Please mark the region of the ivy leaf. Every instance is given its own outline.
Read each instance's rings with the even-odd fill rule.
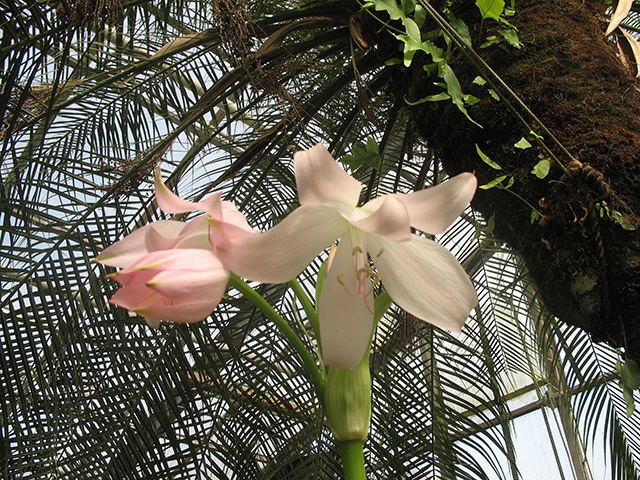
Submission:
[[[533,146],[525,139],[527,138],[523,137],[515,144],[514,143],[514,147],[521,149],[525,149],[530,148]]]
[[[548,175],[550,168],[550,163],[548,159],[543,159],[538,162],[534,167],[531,173],[535,175],[540,179],[544,179]]]
[[[476,149],[478,154],[483,161],[492,168],[498,170],[502,170],[502,167],[492,160],[485,154],[480,149],[476,143]]]
[[[476,5],[480,11],[482,19],[489,18],[499,21],[500,16],[504,10],[505,4],[504,0],[476,0]]]

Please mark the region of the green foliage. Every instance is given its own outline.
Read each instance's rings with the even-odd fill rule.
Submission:
[[[482,160],[485,163],[495,170],[502,170],[502,167],[491,159],[485,154],[481,151],[480,147],[476,144],[476,150],[479,156]]]
[[[466,106],[477,102],[476,98],[468,94],[463,94],[460,84],[454,72],[448,64],[452,43],[448,36],[438,29],[434,31],[423,34],[420,26],[424,20],[424,9],[416,11],[418,22],[408,16],[415,11],[415,2],[403,0],[399,6],[394,0],[375,0],[365,3],[365,7],[374,6],[377,11],[386,11],[390,15],[392,20],[401,20],[405,29],[404,33],[395,35],[397,39],[403,43],[403,57],[402,61],[405,67],[410,66],[416,53],[422,52],[431,57],[432,63],[422,66],[426,72],[435,72],[439,78],[444,79],[444,84],[438,84],[446,89],[446,97],[444,93],[432,95],[407,104],[416,105],[427,102],[450,99],[469,120],[481,128],[483,127],[472,119],[466,110]],[[468,28],[461,20],[455,18],[449,13],[452,27],[462,36],[464,42],[471,46],[471,40]],[[434,40],[442,36],[448,45],[447,51],[435,45]],[[386,63],[390,66],[400,63],[395,60]]]
[[[631,359],[625,359],[624,363],[619,360],[616,364],[616,369],[620,375],[620,384],[623,390],[624,398],[627,403],[627,414],[630,418],[635,410],[634,390],[640,390],[640,367],[636,362]]]
[[[379,169],[381,161],[381,158],[378,144],[373,137],[368,137],[366,143],[365,149],[354,145],[352,149],[352,153],[350,155],[346,155],[340,159],[340,162],[348,166],[353,170],[355,170],[365,164],[375,170]]]
[[[603,200],[595,204],[595,208],[601,218],[606,217],[610,218],[624,229],[630,231],[634,231],[636,228],[620,211],[610,208],[606,201]]]
[[[504,0],[476,0],[476,5],[480,12],[482,19],[489,18],[499,21],[502,14],[504,10],[505,4]]]
[[[531,172],[533,174],[540,179],[544,179],[548,175],[550,168],[550,161],[544,158],[538,162],[534,167]]]

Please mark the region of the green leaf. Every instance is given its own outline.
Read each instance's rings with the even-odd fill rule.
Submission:
[[[510,45],[518,49],[522,48],[522,44],[519,39],[517,33],[514,29],[504,29],[502,30],[498,30],[498,33],[501,34]]]
[[[476,0],[476,5],[480,11],[482,19],[489,18],[499,21],[500,16],[504,10],[505,4],[504,0]]]
[[[532,224],[541,217],[538,211],[534,209],[532,209],[530,215],[530,223]]]
[[[482,185],[481,184],[478,188],[486,190],[490,189],[497,186],[498,185],[504,180],[507,178],[507,175],[503,175],[492,180],[486,184]]]
[[[441,67],[441,75],[447,86],[447,93],[451,96],[451,100],[466,117],[473,123],[482,128],[482,126],[470,117],[465,107],[464,98],[460,84],[454,72],[448,64],[444,63]]]
[[[636,227],[631,223],[628,220],[622,213],[616,210],[612,210],[610,213],[611,218],[617,223],[625,230],[632,231],[636,230]]]
[[[500,42],[500,40],[497,36],[494,35],[487,37],[485,42],[479,46],[481,49],[486,48],[493,45],[501,43]]]
[[[403,20],[406,18],[406,14],[402,6],[397,3],[396,0],[374,0],[369,4],[373,4],[377,11],[386,11],[389,15],[391,20]]]
[[[413,106],[421,104],[428,102],[434,102],[438,101],[447,100],[451,98],[446,92],[441,92],[441,93],[428,96],[414,102],[411,102],[405,99],[405,102],[409,105]]]
[[[495,213],[489,217],[489,218],[487,222],[487,231],[490,233],[492,233],[495,227]]]
[[[426,20],[427,11],[421,5],[417,5],[415,9],[414,18],[414,20],[421,29],[424,25]]]
[[[515,144],[514,143],[514,147],[521,149],[525,149],[530,148],[533,146],[525,139],[527,138],[523,137]]]
[[[477,144],[476,145],[476,149],[478,154],[483,161],[492,168],[496,170],[502,170],[502,167],[492,160],[485,154],[483,153]]]
[[[381,160],[377,143],[373,137],[368,137],[367,140],[366,150],[358,146],[354,146],[350,155],[346,155],[339,161],[348,166],[353,170],[357,169],[365,163],[376,170],[379,168]]]
[[[472,83],[480,86],[484,86],[487,83],[485,79],[480,76],[476,76],[473,81]]]
[[[544,179],[548,175],[550,168],[550,163],[548,159],[543,159],[536,164],[532,170],[531,173],[535,175],[540,179]]]

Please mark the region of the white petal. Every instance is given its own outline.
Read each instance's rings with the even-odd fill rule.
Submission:
[[[346,234],[340,242],[323,287],[319,304],[319,316],[323,362],[327,365],[331,365],[344,368],[355,369],[362,359],[369,345],[373,326],[373,294],[366,299],[362,294],[356,294],[358,281],[356,275],[353,252],[353,242],[350,234]],[[339,276],[344,285],[337,280]]]
[[[317,205],[342,203],[353,206],[357,205],[363,185],[343,170],[323,145],[319,144],[308,150],[297,152],[294,157],[295,173],[300,205]]]
[[[283,283],[295,278],[319,253],[347,231],[348,223],[338,213],[334,206],[300,206],[282,221],[265,233],[234,238],[218,246],[218,253],[226,268],[247,279],[268,283]]]
[[[128,266],[141,256],[149,252],[145,243],[145,238],[152,225],[157,233],[167,237],[177,237],[185,226],[183,222],[168,220],[157,221],[133,231],[133,232],[114,244],[107,248],[94,260],[105,265],[123,268]]]
[[[423,320],[443,328],[459,332],[471,309],[477,305],[477,297],[472,284],[465,271],[455,258],[447,249],[428,239],[414,235],[410,242],[389,242],[367,234],[367,243],[370,253],[382,251],[381,255],[375,259],[382,282],[392,299],[407,312]]]
[[[464,210],[474,196],[477,185],[477,178],[472,173],[462,173],[439,185],[409,194],[399,195],[392,195],[405,205],[409,214],[411,225],[419,230],[432,234],[438,234],[445,230]],[[375,208],[386,197],[380,197],[366,204],[363,208]]]
[[[409,241],[411,238],[411,228],[409,216],[406,208],[402,202],[393,196],[387,195],[379,198],[381,198],[381,202],[372,213],[368,213],[365,208],[352,207],[342,204],[335,206],[341,215],[354,226],[368,233],[371,233],[391,241]]]

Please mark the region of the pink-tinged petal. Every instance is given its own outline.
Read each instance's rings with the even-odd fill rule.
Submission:
[[[334,207],[317,205],[313,206],[308,205],[297,208],[280,223],[264,233],[256,235],[247,235],[231,240],[220,246],[217,252],[226,268],[247,279],[267,283],[283,283],[295,278],[319,253],[348,230],[348,223],[338,213]]]
[[[370,342],[373,325],[373,295],[364,296],[358,289],[359,282],[356,276],[356,270],[353,253],[354,245],[349,232],[341,240],[324,284],[319,304],[319,316],[322,350],[322,357],[325,364],[344,368],[355,369],[362,359]]]
[[[209,197],[204,202],[191,202],[183,199],[173,193],[163,182],[161,176],[159,167],[156,171],[155,182],[155,186],[156,200],[161,210],[167,213],[184,213],[196,210],[202,210],[218,219],[221,215],[220,194],[215,194]]]
[[[140,257],[148,253],[145,238],[152,225],[156,232],[164,236],[171,237],[177,237],[184,227],[185,223],[168,220],[157,221],[136,230],[114,244],[106,248],[94,261],[110,266],[125,268]]]
[[[394,301],[405,310],[416,317],[443,328],[459,333],[471,309],[477,305],[477,297],[471,281],[462,267],[451,253],[447,249],[428,239],[414,235],[410,242],[389,242],[367,234],[367,243],[370,253],[383,251],[374,260],[383,284]]]
[[[156,227],[151,223],[146,230],[146,233],[144,241],[147,252],[152,252],[162,250],[169,250],[174,248],[179,243],[180,239],[179,234],[176,236],[166,236],[160,233]],[[175,222],[181,224],[183,228],[185,224],[181,222]]]
[[[224,293],[228,280],[229,275],[218,262],[218,267],[212,266],[211,270],[203,271],[191,271],[187,270],[175,271],[163,271],[156,275],[146,283],[148,287],[165,297],[175,299],[211,299],[220,298]],[[203,262],[207,259],[202,258]]]
[[[402,202],[392,196],[387,195],[383,197],[381,202],[375,211],[369,214],[365,208],[350,207],[346,205],[337,205],[336,208],[342,216],[354,226],[368,233],[373,234],[391,241],[409,241],[411,238],[411,227],[408,213],[406,208]]]
[[[353,206],[357,205],[362,187],[361,183],[352,177],[341,168],[323,145],[319,144],[308,150],[297,152],[294,157],[295,174],[300,205],[317,205],[342,203]]]
[[[472,173],[462,173],[441,184],[427,189],[404,195],[397,195],[407,208],[412,226],[427,233],[438,234],[445,230],[464,210],[474,196],[477,186],[477,179]]]
[[[223,267],[220,261],[212,251],[200,249],[179,249],[175,250],[152,252],[142,257],[127,268],[111,275],[124,286],[109,301],[146,317],[153,327],[158,320],[170,321],[193,322],[206,318],[220,301],[226,288],[228,273]]]
[[[211,250],[213,240],[210,229],[207,216],[201,216],[185,224],[175,248],[185,249],[186,248]]]
[[[162,303],[158,303],[145,307],[131,309],[131,311],[143,316],[148,320],[184,323],[191,323],[200,321],[208,317],[222,299],[220,298],[215,301],[209,300],[194,301],[186,303],[174,305],[166,305]]]
[[[149,295],[153,293],[151,289],[142,284],[121,288],[110,298],[109,302],[129,310],[136,307],[138,305]]]
[[[237,227],[238,230],[243,230],[249,233],[254,233],[253,229],[248,223],[245,217],[237,208],[232,202],[226,201],[221,201],[222,213],[222,220],[225,224]]]

